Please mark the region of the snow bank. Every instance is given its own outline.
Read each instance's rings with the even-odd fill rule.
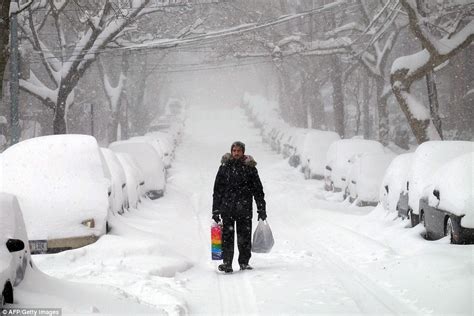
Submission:
[[[462,141],[428,141],[418,146],[418,147],[414,154],[408,177],[409,185],[409,205],[415,214],[419,214],[419,202],[426,184],[431,183],[434,172],[445,163],[454,158],[460,155],[474,151],[474,142]]]
[[[474,174],[474,152],[471,152],[451,160],[438,169],[438,170],[433,176],[430,182],[423,191],[422,198],[427,197],[429,205],[449,212],[459,216],[465,215],[461,221],[462,227],[470,228],[474,228],[474,188],[473,184]],[[440,199],[433,195],[433,190],[438,190]]]
[[[2,176],[0,180],[0,191],[11,193],[17,196],[23,213],[29,238],[34,240],[39,239],[50,239],[103,234],[105,230],[106,219],[109,206],[108,195],[110,184],[100,151],[95,138],[85,135],[55,135],[35,138],[21,142],[7,149],[2,155]],[[94,219],[96,227],[90,228],[80,223],[89,219]]]

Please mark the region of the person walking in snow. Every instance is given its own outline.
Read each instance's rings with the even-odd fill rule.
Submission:
[[[222,244],[223,264],[218,266],[219,271],[227,273],[233,272],[232,265],[234,253],[234,232],[236,227],[237,235],[237,241],[239,253],[238,262],[241,270],[251,270],[252,268],[249,264],[249,260],[251,256],[252,208],[252,198],[254,198],[257,206],[258,220],[265,220],[267,216],[266,211],[266,205],[263,188],[258,173],[255,160],[249,155],[245,155],[245,144],[239,141],[235,141],[231,146],[231,153],[226,153],[223,157],[215,179],[213,196],[212,218],[217,224],[222,220],[223,227],[222,232]]]

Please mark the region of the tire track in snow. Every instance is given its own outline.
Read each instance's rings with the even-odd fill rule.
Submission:
[[[248,277],[245,273],[236,271],[234,274],[227,275],[217,271],[217,264],[209,263],[207,259],[202,260],[206,262],[205,266],[211,267],[215,272],[215,276],[214,281],[216,290],[213,291],[211,295],[214,295],[217,291],[220,313],[222,315],[232,315],[236,314],[245,315],[250,315],[257,314],[254,292]],[[203,220],[200,214],[209,214],[204,202],[203,193],[186,191],[186,195],[190,202],[200,238],[200,244],[204,258],[208,258],[210,254],[209,242],[210,238],[209,227],[203,227],[210,223],[207,215]],[[204,176],[199,172],[198,182],[204,184]],[[192,306],[189,306],[191,314],[192,312]],[[209,272],[206,268],[205,273]]]
[[[332,250],[321,241],[315,238],[311,238],[315,233],[300,225],[298,230],[307,237],[302,239],[307,246],[312,249],[318,249],[318,254],[323,258],[323,262],[329,271],[333,271],[333,274],[351,295],[351,297],[360,309],[361,313],[403,315],[410,315],[423,314],[419,310],[398,298],[387,289],[379,285],[365,274],[356,268],[350,263],[343,259],[336,251]],[[322,235],[332,235],[345,240],[350,240],[350,238],[342,238],[333,229],[331,233],[327,227],[320,226],[319,229],[327,230]],[[349,232],[358,237],[367,237],[345,228],[345,232]],[[292,221],[295,226],[299,226],[296,222]]]

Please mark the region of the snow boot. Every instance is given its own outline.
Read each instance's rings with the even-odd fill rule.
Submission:
[[[253,267],[248,264],[240,264],[240,270],[253,270]]]
[[[232,273],[233,271],[232,266],[229,264],[223,263],[218,266],[218,270],[226,273]]]

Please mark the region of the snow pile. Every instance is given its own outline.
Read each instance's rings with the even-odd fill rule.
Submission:
[[[461,220],[462,226],[468,228],[474,228],[474,188],[473,184],[474,174],[474,152],[470,152],[459,157],[453,159],[439,168],[423,191],[423,197],[428,197],[428,202],[430,206],[438,208],[459,216],[465,215]],[[438,190],[439,194],[439,199],[433,194],[433,190]]]
[[[29,239],[49,239],[93,235],[100,235],[104,233],[109,205],[108,194],[110,184],[97,142],[93,137],[84,135],[56,135],[35,138],[23,141],[7,149],[2,155],[2,176],[0,180],[0,191],[11,193],[17,196],[23,213],[28,233]],[[90,228],[80,223],[89,219],[94,219],[96,227]]]
[[[395,212],[399,197],[402,192],[406,193],[408,187],[406,186],[408,175],[413,157],[413,153],[407,153],[399,155],[393,159],[385,173],[380,190],[380,200],[383,207],[387,210]],[[388,188],[388,194],[386,188]]]
[[[419,201],[422,196],[423,190],[427,184],[431,183],[431,178],[438,168],[450,160],[460,155],[474,151],[474,142],[462,141],[428,141],[418,146],[418,147],[414,154],[408,177],[409,185],[409,205],[415,214],[419,214]]]

